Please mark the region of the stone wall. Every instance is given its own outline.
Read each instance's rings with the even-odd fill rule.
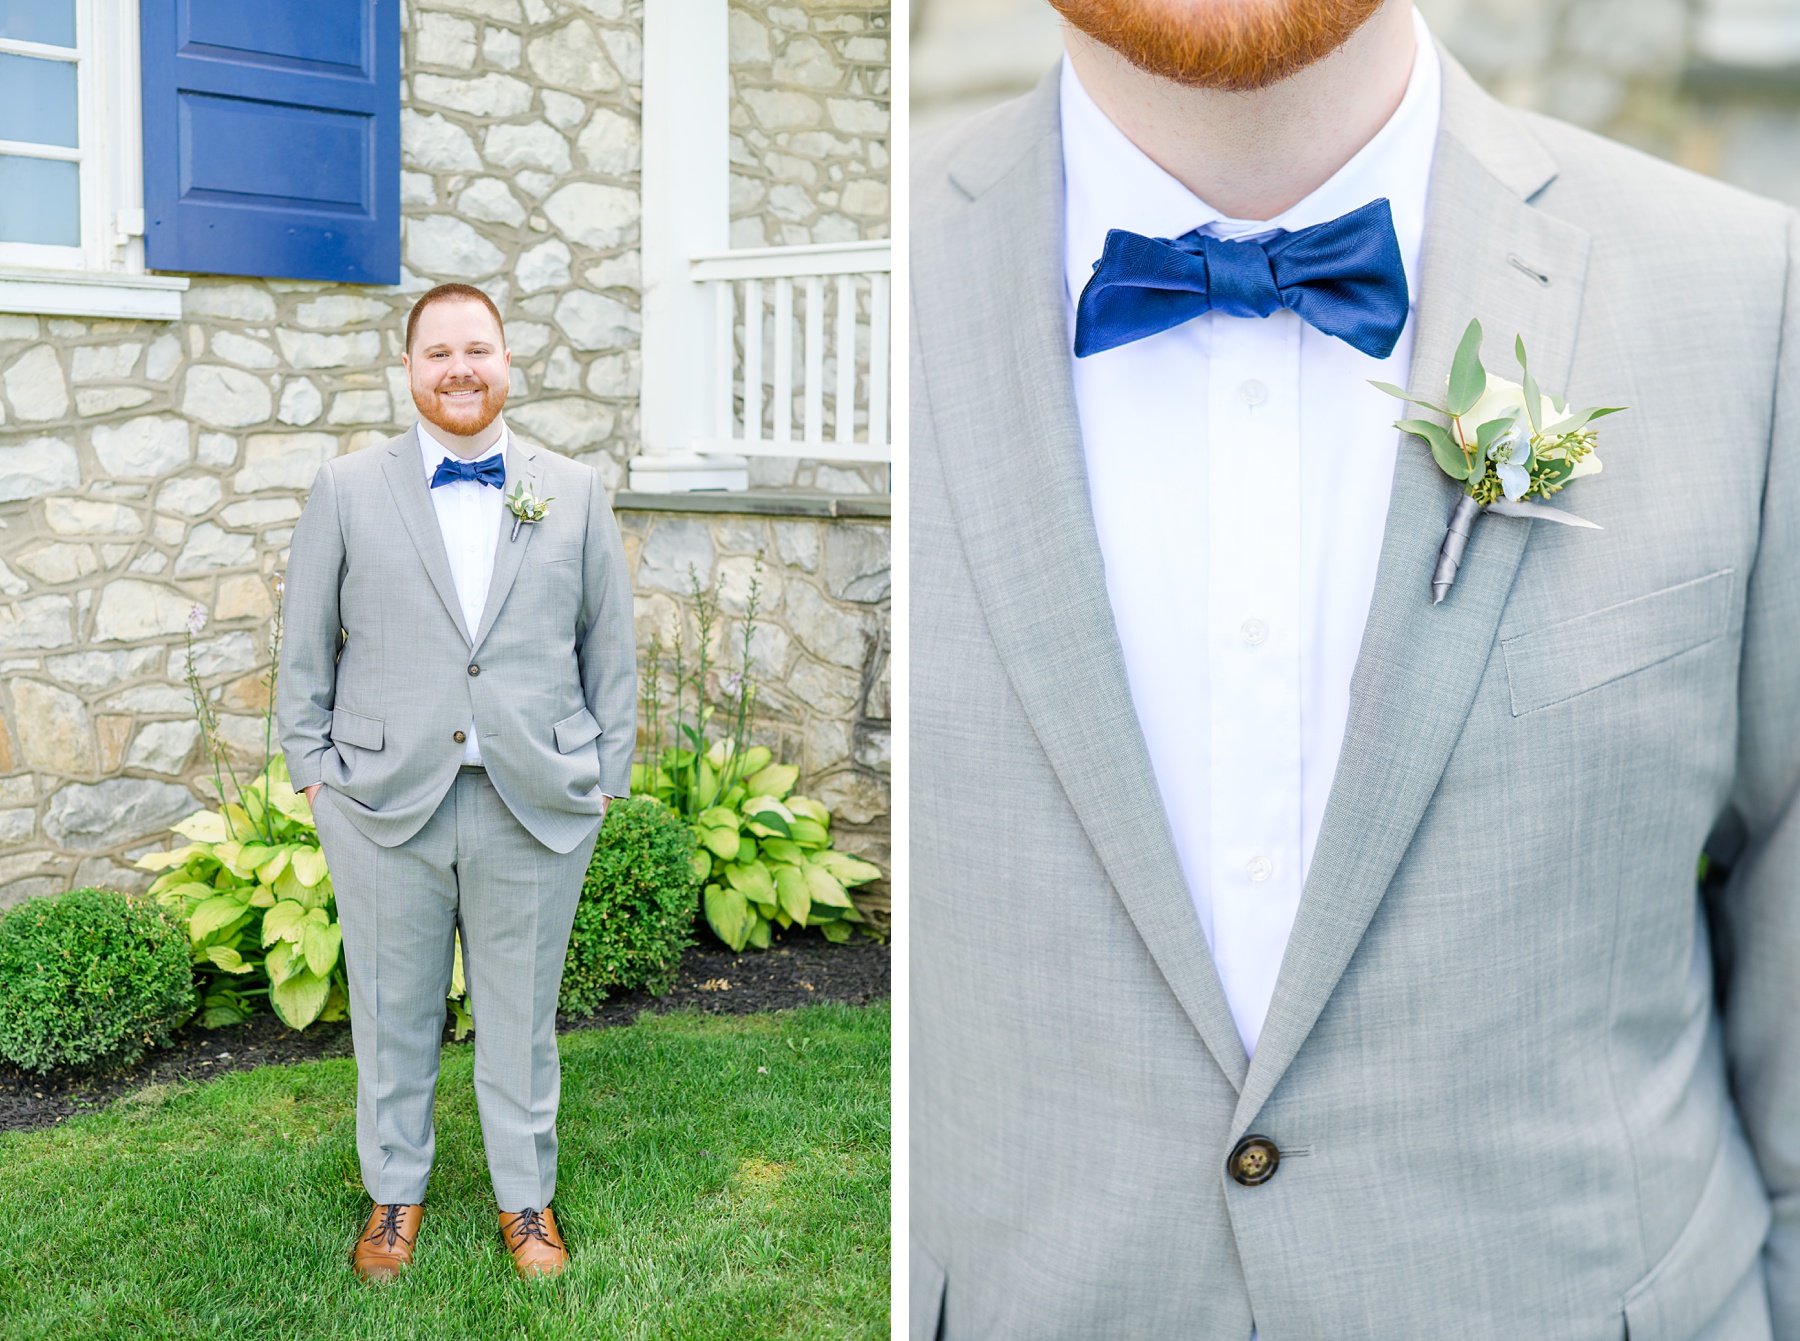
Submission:
[[[731,243],[737,248],[849,241],[889,237],[889,6],[886,0],[731,0],[732,107]]]
[[[143,878],[123,865],[151,835],[207,795],[183,674],[185,625],[196,604],[207,616],[195,660],[237,752],[260,759],[272,583],[313,475],[323,459],[386,439],[414,420],[398,358],[408,306],[428,286],[450,279],[479,283],[502,307],[515,360],[508,419],[525,437],[594,465],[615,489],[637,444],[642,0],[403,0],[403,280],[396,288],[196,276],[177,323],[0,316],[0,906],[81,880],[131,887]],[[815,155],[807,240],[850,222],[874,232],[885,193],[885,110],[878,135],[865,93],[886,99],[869,32],[885,23],[885,11],[843,3],[763,14],[770,58],[753,73],[758,90],[816,100],[823,139],[786,151]],[[855,741],[877,737],[868,692],[846,693],[842,677],[854,672],[827,652],[794,651],[766,700],[821,789],[863,786],[839,807],[884,836],[886,810],[864,796],[876,771],[855,761]],[[816,541],[788,540],[792,565],[770,531],[770,589],[788,590],[790,576],[869,628],[886,630],[886,603],[831,592],[828,525],[792,522]],[[822,85],[798,42],[804,33],[830,50],[838,74]],[[741,522],[714,547],[720,563],[743,558]],[[770,645],[812,648],[786,613]],[[848,488],[880,488],[867,472],[846,472]],[[763,483],[829,485],[788,473]],[[674,599],[652,581],[648,598]],[[847,657],[845,640],[821,644]]]
[[[890,528],[886,521],[635,510],[628,495],[618,511],[634,578],[638,642],[645,649],[656,636],[668,648],[682,635],[690,649],[698,644],[690,572],[705,590],[716,591],[721,615],[711,651],[719,670],[712,678],[715,697],[732,689],[752,583],[760,585],[750,673],[758,688],[753,740],[802,770],[798,790],[830,808],[837,845],[889,868],[891,682],[888,661],[890,618]],[[886,916],[886,881],[857,893],[878,915]]]

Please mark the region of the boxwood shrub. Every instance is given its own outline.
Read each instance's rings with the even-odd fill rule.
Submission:
[[[134,1063],[148,1047],[168,1045],[171,1031],[190,1018],[196,1004],[189,948],[184,932],[156,904],[113,891],[86,888],[27,901],[0,917],[0,1056],[28,1071],[42,1073],[61,1067],[93,1068]]]
[[[652,797],[632,797],[611,802],[586,875],[570,939],[559,999],[560,1009],[573,1014],[592,1014],[611,990],[641,988],[660,994],[673,986],[681,953],[693,942],[697,899],[694,869],[695,840],[688,823]]]

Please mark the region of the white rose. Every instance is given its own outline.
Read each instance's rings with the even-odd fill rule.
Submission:
[[[1472,429],[1491,421],[1505,419],[1525,420],[1526,401],[1522,384],[1488,373],[1483,394],[1472,409],[1461,420]],[[1574,417],[1568,410],[1558,412],[1550,398],[1540,394],[1538,422],[1540,432],[1553,433],[1554,426]]]

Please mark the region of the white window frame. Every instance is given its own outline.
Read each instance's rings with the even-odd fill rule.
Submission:
[[[78,148],[73,150],[0,141],[0,152],[79,163],[81,245],[69,246],[0,242],[0,312],[177,320],[186,278],[145,274],[138,0],[74,0],[77,44],[72,60],[78,65]],[[0,39],[0,52],[66,61],[72,59],[66,48]]]

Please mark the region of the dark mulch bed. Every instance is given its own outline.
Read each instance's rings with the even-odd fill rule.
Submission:
[[[820,1001],[862,1005],[890,995],[890,948],[884,944],[831,945],[815,932],[796,930],[778,937],[771,951],[734,954],[707,933],[683,955],[675,988],[659,998],[642,991],[625,992],[607,1000],[593,1017],[558,1016],[559,1032],[630,1024],[641,1014],[694,1007],[706,1013],[741,1014],[794,1007]],[[266,1065],[352,1055],[349,1023],[316,1024],[301,1033],[290,1030],[272,1015],[262,1013],[243,1025],[213,1030],[190,1026],[177,1032],[172,1047],[147,1055],[136,1066],[103,1074],[56,1072],[39,1078],[0,1061],[0,1131],[34,1129],[54,1125],[71,1116],[97,1110],[118,1097],[154,1084],[211,1079],[224,1073]]]

